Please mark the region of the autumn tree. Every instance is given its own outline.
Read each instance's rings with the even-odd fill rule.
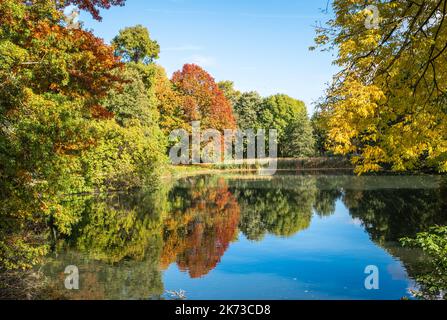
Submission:
[[[110,125],[111,132],[107,132],[108,138],[101,141],[103,146],[108,152],[103,152],[103,157],[91,156],[98,160],[98,165],[105,168],[109,168],[108,161],[113,167],[113,164],[120,164],[120,170],[110,169],[112,176],[106,180],[119,182],[123,186],[127,187],[144,185],[156,180],[157,174],[165,161],[166,144],[167,140],[160,128],[159,100],[157,96],[156,83],[158,79],[159,66],[148,62],[152,59],[148,56],[147,48],[151,42],[147,29],[141,26],[123,29],[113,42],[121,42],[123,50],[129,51],[128,55],[135,58],[125,59],[126,63],[117,73],[124,81],[119,88],[109,90],[106,98],[102,100],[102,104],[115,115],[115,119],[122,128],[114,131]],[[91,167],[92,161],[84,166]],[[106,159],[112,159],[111,163]],[[113,151],[118,150],[118,154]]]
[[[128,27],[119,31],[119,34],[112,40],[112,44],[115,48],[116,55],[122,57],[123,60],[127,62],[131,61],[135,63],[143,63],[147,64],[152,62],[159,57],[160,47],[156,41],[151,39],[148,29],[142,25],[138,25],[133,27]]]
[[[192,278],[199,278],[204,276],[216,267],[232,242],[237,238],[240,210],[237,200],[230,191],[224,178],[200,178],[186,188],[174,188],[171,193],[177,197],[171,214],[165,221],[164,238],[164,245],[161,260],[161,268],[167,268],[172,263],[176,262],[180,269],[188,272]]]
[[[60,205],[61,198],[68,194],[95,190],[106,184],[109,177],[118,182],[123,177],[116,172],[122,163],[128,167],[124,170],[141,182],[142,177],[154,170],[149,157],[153,152],[141,138],[145,136],[137,125],[130,130],[118,126],[114,118],[114,114],[100,103],[110,91],[123,83],[116,70],[123,67],[114,54],[112,48],[86,30],[65,28],[63,9],[68,2],[60,2],[58,7],[53,0],[25,1],[5,0],[0,2],[0,173],[0,183],[2,207],[0,211],[0,270],[29,267],[48,251],[48,237],[52,234],[70,234],[72,225],[79,220],[79,214]],[[90,11],[98,18],[98,8],[105,8],[123,1],[68,1]],[[108,160],[105,164],[97,161],[92,156]],[[135,164],[143,159],[139,167]]]
[[[167,137],[173,130],[181,128],[187,129],[188,127],[185,116],[184,110],[182,107],[182,101],[181,96],[174,88],[172,83],[168,77],[167,77],[165,69],[159,65],[155,64],[150,64],[151,74],[150,80],[151,84],[151,89],[156,99],[157,108],[160,115],[159,125]]]
[[[191,64],[185,64],[181,70],[174,73],[172,79],[174,87],[182,97],[182,105],[187,122],[196,121],[201,121],[204,128],[211,128],[222,131],[225,129],[233,129],[237,126],[230,103],[213,79],[207,72],[197,65]]]
[[[317,29],[316,43],[325,49],[338,48],[338,55],[335,62],[341,70],[335,77],[324,102],[320,106],[320,111],[326,120],[328,129],[328,142],[331,150],[338,154],[351,155],[359,173],[389,168],[395,171],[416,170],[431,168],[442,172],[447,171],[446,106],[447,75],[444,63],[447,57],[447,1],[390,1],[334,0],[333,7],[336,17],[328,21],[328,25]],[[375,5],[379,14],[378,21],[374,21],[370,5]]]
[[[124,6],[125,0],[64,0],[60,2],[63,7],[68,7],[66,6],[72,5],[76,6],[80,9],[89,12],[93,17],[95,19],[100,21],[102,18],[100,15],[100,9],[108,9],[114,6]]]

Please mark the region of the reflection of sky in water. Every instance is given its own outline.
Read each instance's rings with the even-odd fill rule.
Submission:
[[[399,299],[409,294],[407,289],[414,287],[401,263],[390,255],[387,251],[373,243],[357,219],[352,219],[342,202],[338,200],[336,213],[329,217],[321,218],[314,216],[310,227],[289,238],[267,236],[260,242],[249,241],[240,233],[238,242],[232,243],[222,258],[221,263],[207,275],[199,279],[191,279],[187,273],[181,272],[174,263],[164,273],[163,280],[166,290],[186,290],[188,299],[256,299]],[[364,286],[366,275],[364,271],[367,265],[376,265],[380,271],[380,290],[366,290]]]
[[[114,195],[103,198],[88,197],[79,200],[76,207],[82,211],[82,220],[75,228],[70,241],[48,257],[44,270],[53,282],[55,295],[77,299],[141,299],[167,297],[165,290],[174,291],[185,290],[187,299],[399,299],[410,296],[409,291],[417,286],[408,276],[416,277],[426,270],[427,261],[420,251],[401,248],[397,240],[403,237],[411,237],[435,224],[445,225],[447,221],[446,180],[432,176],[416,177],[281,176],[266,180],[251,176],[220,177],[207,175],[182,179],[157,191]],[[68,265],[80,266],[81,274],[81,291],[68,293],[63,286],[63,270]],[[380,290],[365,290],[365,268],[372,265],[377,266],[380,272]]]

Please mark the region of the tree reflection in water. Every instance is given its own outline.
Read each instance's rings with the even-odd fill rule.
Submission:
[[[188,271],[192,278],[198,278],[207,274],[216,267],[224,253],[228,249],[230,242],[237,238],[237,229],[240,217],[240,209],[236,199],[230,192],[226,183],[223,179],[219,179],[210,187],[210,181],[201,180],[193,181],[187,188],[175,189],[171,192],[173,206],[170,217],[166,218],[163,235],[164,243],[161,264],[162,268],[167,268],[171,263],[176,262],[181,270]]]
[[[280,176],[262,179],[244,176],[232,177],[202,176],[180,180],[171,185],[165,185],[155,192],[140,192],[130,195],[116,195],[105,198],[86,198],[76,201],[76,208],[82,208],[82,219],[74,226],[72,236],[56,240],[54,253],[48,257],[44,270],[55,281],[50,294],[66,296],[68,292],[63,288],[62,273],[66,265],[75,264],[86,274],[79,292],[69,293],[69,298],[100,299],[125,299],[160,298],[165,291],[162,281],[162,272],[175,262],[181,271],[188,272],[191,278],[204,277],[217,266],[232,242],[237,240],[239,232],[251,241],[260,241],[267,235],[290,237],[308,228],[314,215],[322,218],[331,216],[335,212],[337,202],[341,201],[347,208],[353,218],[359,221],[373,240],[403,262],[411,276],[415,276],[423,270],[423,256],[410,254],[395,243],[402,237],[410,237],[436,224],[447,225],[447,189],[443,179],[430,177],[426,178],[326,176]],[[67,202],[67,207],[74,204]]]

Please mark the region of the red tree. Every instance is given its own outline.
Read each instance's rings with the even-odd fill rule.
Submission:
[[[187,122],[196,121],[201,121],[204,128],[212,128],[222,131],[225,129],[236,129],[236,123],[231,104],[226,98],[215,82],[214,78],[199,66],[192,64],[185,64],[181,70],[174,73],[172,80],[174,86],[182,96],[182,104]]]

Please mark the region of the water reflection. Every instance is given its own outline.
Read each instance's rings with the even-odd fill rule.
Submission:
[[[229,246],[230,242],[236,239],[238,225],[240,217],[240,208],[235,197],[229,190],[227,185],[223,179],[218,179],[210,188],[210,182],[203,179],[191,181],[187,188],[175,188],[170,195],[172,206],[171,215],[166,219],[163,231],[163,237],[164,243],[161,260],[161,267],[166,268],[172,263],[176,262],[180,269],[188,272],[192,278],[198,278],[204,276],[214,269]]]
[[[163,274],[174,265],[182,272],[187,273],[190,279],[205,279],[219,265],[229,249],[241,237],[260,244],[267,237],[291,238],[308,229],[312,224],[313,218],[328,219],[337,211],[337,204],[342,203],[353,219],[363,227],[372,241],[389,252],[394,257],[401,260],[410,276],[418,272],[423,261],[423,256],[400,248],[395,242],[403,236],[412,236],[435,224],[447,225],[447,185],[441,177],[368,177],[338,176],[304,176],[288,175],[263,178],[251,176],[228,176],[203,176],[183,179],[171,184],[164,184],[160,190],[153,192],[142,191],[134,194],[117,194],[112,196],[78,198],[64,204],[71,207],[75,203],[82,217],[73,230],[72,236],[67,239],[60,238],[56,241],[54,253],[48,259],[43,271],[53,280],[50,291],[51,297],[78,299],[135,299],[164,298],[164,291],[181,288],[164,288]],[[63,271],[66,265],[77,265],[81,272],[81,291],[69,292],[63,286]],[[229,258],[238,259],[237,254],[227,253]],[[230,294],[223,293],[222,298],[233,298]],[[255,291],[250,298],[258,298]],[[313,243],[307,243],[308,248],[312,248]],[[246,274],[257,272],[255,268]]]

